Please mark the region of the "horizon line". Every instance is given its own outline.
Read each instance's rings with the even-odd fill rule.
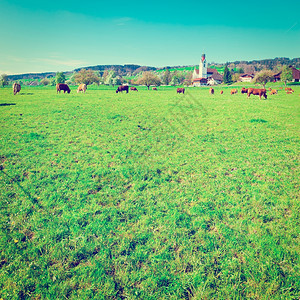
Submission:
[[[125,63],[123,64],[99,64],[87,66],[79,67],[77,67],[72,70],[65,71],[61,71],[61,72],[66,73],[73,72],[76,70],[81,69],[92,67],[103,66],[121,66],[132,65],[142,67],[149,67],[159,69],[173,68],[184,67],[188,67],[197,66],[198,64],[177,65],[169,66],[156,67],[148,65],[142,65],[134,63]],[[215,64],[219,64],[224,65],[237,62],[249,62],[269,60],[282,59],[287,59],[291,60],[300,58],[300,57],[288,58],[290,57],[276,57],[274,58],[257,59],[249,60],[238,60],[225,62],[221,63],[222,62],[217,62],[211,61],[213,62],[208,62],[208,65]],[[60,72],[60,71],[45,71],[41,72],[33,72],[6,74],[7,76],[24,75],[31,75],[49,73],[56,73]]]

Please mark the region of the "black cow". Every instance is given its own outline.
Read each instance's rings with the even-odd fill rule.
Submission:
[[[127,94],[128,92],[129,87],[127,86],[119,86],[116,91],[116,93],[126,91]]]
[[[60,91],[64,91],[64,94],[65,92],[70,93],[71,90],[70,89],[68,85],[67,84],[59,83],[56,85],[57,93],[59,92],[60,94]]]

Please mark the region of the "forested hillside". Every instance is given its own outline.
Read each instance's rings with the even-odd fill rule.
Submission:
[[[228,65],[230,69],[241,68],[245,72],[254,72],[259,71],[263,69],[269,69],[275,71],[279,70],[281,66],[286,65],[291,65],[299,69],[300,67],[300,58],[295,58],[291,59],[287,58],[276,58],[274,59],[270,59],[247,61],[238,61],[223,63],[217,63],[213,62],[209,63],[209,67],[214,67],[222,69],[226,65]],[[78,72],[82,69],[90,69],[96,71],[98,71],[100,76],[102,76],[105,70],[112,70],[119,76],[134,76],[144,71],[156,71],[168,69],[174,70],[177,69],[184,70],[191,70],[198,65],[180,66],[167,66],[158,68],[150,66],[143,66],[132,64],[127,64],[123,65],[103,65],[89,66],[78,68],[73,71],[64,72],[65,75],[68,76],[74,72]],[[7,79],[11,80],[37,79],[41,79],[47,77],[54,77],[56,73],[54,72],[48,72],[44,73],[33,73],[25,74],[9,75]]]

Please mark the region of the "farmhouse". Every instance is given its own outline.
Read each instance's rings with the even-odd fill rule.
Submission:
[[[254,76],[254,74],[244,73],[246,74],[241,74],[239,78],[241,82],[251,82],[253,80]]]
[[[192,85],[195,86],[199,86],[214,85],[222,83],[223,79],[222,75],[218,73],[219,72],[215,69],[211,68],[207,68],[207,64],[205,56],[203,53],[199,64],[199,69],[195,68],[192,77]]]
[[[293,82],[299,82],[300,80],[300,71],[297,69],[290,65],[289,68],[292,69]],[[274,81],[280,81],[281,77],[281,72],[282,74],[281,70],[279,73],[274,74]]]

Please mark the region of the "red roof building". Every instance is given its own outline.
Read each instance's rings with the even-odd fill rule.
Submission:
[[[250,74],[246,73],[245,74],[241,74],[240,77],[240,81],[243,82],[251,82],[253,80],[254,76],[254,74]]]
[[[197,83],[201,85],[207,85],[207,83],[208,79],[206,78],[195,78],[193,81],[193,83]]]
[[[293,82],[299,82],[300,80],[300,71],[292,66],[289,66],[290,69],[292,69]],[[280,81],[281,77],[281,72],[282,74],[281,70],[279,73],[274,74],[274,81]]]

